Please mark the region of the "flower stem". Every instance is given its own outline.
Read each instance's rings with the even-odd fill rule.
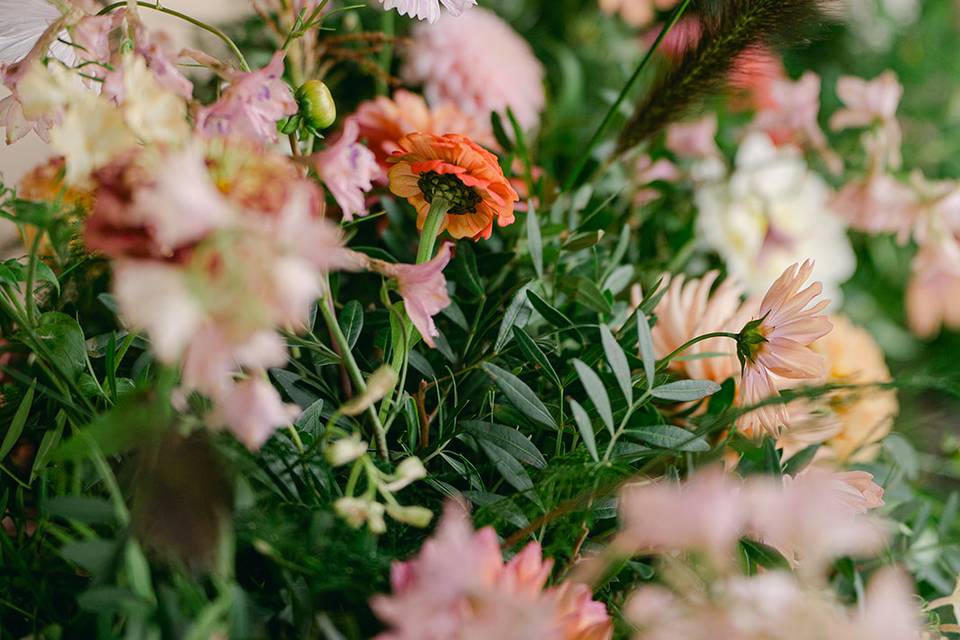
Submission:
[[[728,332],[712,332],[694,338],[685,343],[660,360],[657,366],[657,371],[662,371],[668,366],[673,359],[697,343],[710,339],[717,338],[730,338],[736,341],[739,339],[739,334]]]
[[[427,262],[433,257],[433,252],[435,245],[446,215],[452,206],[450,202],[440,197],[435,197],[431,204],[431,206],[423,226],[416,263],[421,264]]]
[[[353,356],[349,343],[343,333],[331,308],[329,295],[329,285],[325,285],[324,294],[318,306],[330,332],[341,351],[343,362],[357,390],[363,394],[366,390],[366,383],[360,370]],[[366,409],[373,425],[378,455],[385,460],[389,460],[389,455],[384,427],[374,406],[372,405]]]
[[[379,63],[382,69],[383,75],[376,78],[376,91],[377,95],[387,95],[389,86],[387,80],[391,75],[391,71],[393,60],[393,51],[392,38],[395,33],[395,13],[391,10],[382,12],[381,29],[385,37],[385,41],[379,55]]]
[[[644,70],[666,36],[679,20],[691,2],[691,0],[684,0],[671,15],[651,47],[644,56],[612,105],[582,152],[579,159],[572,172],[563,185],[563,191],[567,192],[574,188],[594,149],[610,125],[641,76]]]
[[[136,2],[137,6],[147,8],[181,19],[212,34],[222,40],[237,58],[242,71],[250,72],[251,70],[243,54],[235,42],[220,29],[177,11],[161,6],[159,2],[152,3],[141,0]],[[97,15],[105,15],[117,9],[128,6],[128,1],[124,0],[108,5],[99,11]]]

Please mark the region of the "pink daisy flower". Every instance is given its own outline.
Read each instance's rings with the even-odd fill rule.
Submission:
[[[543,83],[544,69],[526,41],[492,11],[477,8],[458,18],[446,15],[435,24],[419,24],[413,28],[413,42],[409,49],[402,75],[410,84],[423,84],[426,97],[433,106],[447,102],[457,105],[465,113],[485,122],[493,112],[505,113],[508,106],[525,129],[536,128],[545,100]]]
[[[809,260],[800,265],[792,265],[774,282],[761,302],[759,317],[746,325],[741,332],[738,347],[743,368],[739,399],[739,405],[750,407],[779,394],[784,378],[790,380],[814,380],[824,375],[824,357],[812,350],[809,345],[830,332],[832,325],[822,312],[830,301],[822,300],[807,308],[822,293],[822,284],[818,281],[800,290],[813,271],[814,263]],[[788,413],[785,404],[774,404],[760,407],[743,416],[740,421],[740,428],[747,434],[768,433],[776,435],[788,421]]]

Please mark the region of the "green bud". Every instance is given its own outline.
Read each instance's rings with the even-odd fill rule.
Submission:
[[[320,80],[311,80],[306,82],[298,88],[295,95],[300,109],[300,116],[304,124],[315,130],[320,130],[328,128],[335,122],[337,114],[335,103],[328,87]]]
[[[742,366],[745,361],[753,362],[761,345],[767,342],[767,340],[760,328],[766,317],[750,321],[744,326],[738,335],[737,340],[737,344],[738,356]]]

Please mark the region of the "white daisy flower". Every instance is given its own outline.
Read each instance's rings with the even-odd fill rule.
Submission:
[[[433,23],[440,19],[441,12],[441,4],[452,16],[460,16],[467,9],[477,4],[476,0],[380,0],[385,10],[395,9],[402,15],[413,17]]]

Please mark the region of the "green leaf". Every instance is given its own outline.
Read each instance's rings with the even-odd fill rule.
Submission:
[[[533,339],[527,334],[525,330],[517,326],[513,326],[513,333],[519,347],[526,357],[536,362],[550,379],[558,388],[562,387],[561,380],[546,355]]]
[[[608,291],[615,296],[627,288],[632,281],[634,276],[634,267],[630,265],[622,265],[611,272],[603,281],[602,289]]]
[[[83,332],[75,319],[62,313],[56,312],[47,312],[40,316],[38,327],[35,332],[38,339],[45,345],[51,364],[73,381],[86,368],[86,347]]]
[[[48,499],[43,504],[43,508],[47,516],[74,519],[87,524],[112,523],[115,519],[113,505],[106,499],[77,495],[66,495]]]
[[[294,423],[298,430],[307,432],[316,435],[320,433],[323,427],[322,414],[324,403],[324,399],[318,399],[306,408],[296,419]]]
[[[602,230],[594,230],[574,234],[568,241],[561,246],[561,250],[572,252],[583,250],[598,244],[605,234]]]
[[[613,416],[607,392],[599,376],[589,367],[585,363],[578,359],[574,359],[573,362],[575,368],[588,396],[593,403],[606,427],[612,434],[614,431]]]
[[[528,211],[526,224],[528,247],[532,261],[538,277],[543,278],[543,250],[541,232],[534,205],[531,201],[528,205]]]
[[[587,449],[594,461],[599,461],[599,457],[596,444],[595,435],[590,418],[586,412],[572,397],[569,401],[578,430]]]
[[[580,301],[588,308],[602,314],[609,314],[613,311],[610,303],[593,281],[586,278],[580,278],[577,285],[577,294]]]
[[[814,444],[806,447],[789,458],[783,465],[783,473],[787,475],[794,476],[804,470],[813,460],[821,445],[819,444]]]
[[[529,290],[525,293],[530,302],[540,315],[551,324],[561,329],[572,328],[573,324],[569,318],[549,304],[534,291]]]
[[[747,564],[745,568],[747,575],[755,575],[757,572],[753,564],[771,570],[790,570],[790,564],[779,551],[772,547],[763,543],[745,538],[740,540],[740,546]]]
[[[490,116],[492,129],[495,137],[499,145],[504,152],[505,153],[511,153],[513,149],[513,143],[505,130],[501,114],[497,111],[493,111]]]
[[[352,300],[345,305],[339,317],[339,323],[352,351],[362,331],[364,320],[362,306],[357,300]]]
[[[632,405],[633,401],[632,376],[631,371],[625,353],[610,330],[606,325],[601,325],[600,330],[602,343],[607,360],[616,378],[628,405]]]
[[[681,380],[675,382],[660,386],[651,390],[651,394],[655,397],[660,399],[681,402],[687,402],[699,400],[715,393],[721,389],[721,385],[709,380]]]
[[[60,555],[69,562],[73,563],[90,573],[95,575],[99,574],[108,567],[117,550],[116,542],[110,540],[93,539],[88,540],[68,542],[60,548]]]
[[[532,313],[528,303],[527,292],[530,286],[529,282],[520,289],[519,289],[506,311],[502,320],[495,345],[494,352],[500,352],[513,336],[512,329],[515,326],[524,326]]]
[[[652,335],[647,318],[642,311],[638,310],[636,315],[636,319],[638,332],[638,344],[640,353],[644,368],[648,391],[652,390],[654,382],[656,370],[656,355]]]
[[[13,448],[19,439],[22,433],[31,409],[36,385],[36,380],[34,380],[24,395],[13,418],[0,446],[0,460],[6,457]]]
[[[521,493],[533,490],[533,483],[530,477],[519,461],[508,452],[494,444],[484,440],[479,440],[480,446],[506,481],[515,489]]]
[[[62,414],[58,417],[56,429],[49,430],[45,433],[38,447],[31,471],[30,480],[30,484],[44,470],[51,454],[57,447],[61,441],[66,419],[61,419]]]
[[[126,589],[112,586],[93,587],[77,596],[77,604],[83,610],[99,614],[119,612],[135,613],[139,615],[146,615],[150,610],[150,603]]]
[[[660,425],[630,428],[625,431],[625,435],[636,439],[659,448],[692,452],[705,452],[710,450],[709,444],[702,438],[684,429],[671,425]]]
[[[46,282],[52,285],[55,290],[59,295],[60,291],[60,285],[57,277],[49,266],[41,260],[36,261],[35,281],[40,282]]]
[[[506,396],[514,406],[530,419],[549,427],[556,428],[556,423],[542,402],[526,384],[511,373],[491,363],[483,363],[482,368],[493,380],[502,393]]]
[[[464,431],[478,439],[485,440],[492,443],[508,452],[519,461],[537,468],[542,468],[546,466],[546,460],[543,455],[531,441],[520,433],[517,429],[507,426],[494,423],[470,420],[458,422]]]
[[[479,274],[475,252],[470,242],[459,242],[456,248],[456,256],[448,268],[451,277],[477,297],[484,297],[485,289]]]

